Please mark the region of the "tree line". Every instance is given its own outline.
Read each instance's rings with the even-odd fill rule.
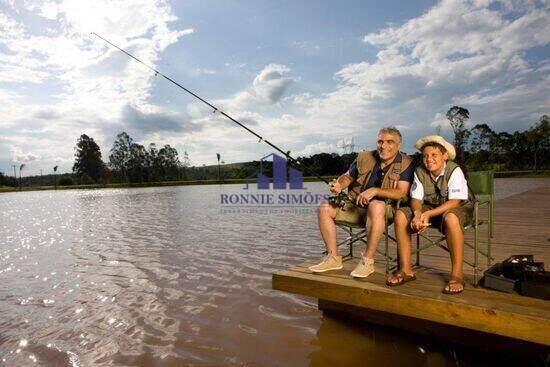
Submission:
[[[155,143],[150,143],[147,147],[135,142],[125,131],[117,135],[109,154],[107,163],[103,162],[100,149],[92,137],[83,134],[78,138],[75,150],[75,159],[72,171],[80,184],[101,183],[122,183],[129,182],[133,183],[146,182],[171,181],[182,179],[182,168],[185,168],[185,163],[180,162],[177,150],[168,144],[158,148]]]
[[[524,170],[538,170],[550,168],[550,117],[546,115],[541,116],[535,124],[525,131],[505,132],[494,132],[487,123],[476,124],[470,129],[465,127],[470,115],[467,109],[457,106],[452,106],[446,114],[454,133],[454,144],[457,154],[456,161],[470,170],[490,170],[501,171]]]
[[[91,136],[83,134],[77,140],[73,170],[73,174],[65,174],[57,180],[55,174],[42,177],[36,176],[23,178],[23,185],[53,185],[52,181],[60,185],[104,183],[131,183],[188,180],[207,180],[255,178],[261,162],[256,161],[228,164],[220,163],[220,156],[217,152],[218,166],[190,166],[188,156],[186,151],[182,162],[176,149],[167,144],[161,147],[152,142],[146,147],[137,143],[125,132],[121,132],[117,137],[109,153],[107,162],[103,162],[100,148]],[[469,171],[482,170],[508,171],[525,170],[541,170],[550,169],[550,119],[548,115],[542,115],[531,127],[524,131],[506,132],[496,132],[486,123],[475,124],[468,128],[469,110],[459,106],[453,106],[448,111],[446,116],[454,133],[454,143],[457,153],[456,161]],[[298,157],[305,176],[316,174],[335,177],[345,171],[354,159],[356,154],[319,153],[308,157]],[[16,186],[22,182],[0,173],[0,185]],[[263,173],[271,176],[272,169],[271,162],[262,162]],[[420,154],[415,152],[415,159],[420,164]]]

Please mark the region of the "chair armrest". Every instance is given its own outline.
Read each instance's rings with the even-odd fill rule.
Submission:
[[[386,205],[390,205],[395,204],[396,208],[400,208],[401,204],[404,204],[408,202],[409,201],[409,197],[407,196],[403,196],[397,200],[391,199],[386,199],[385,201]]]
[[[475,200],[479,205],[489,203],[492,201],[491,195],[487,194],[477,194],[479,195],[475,195]]]

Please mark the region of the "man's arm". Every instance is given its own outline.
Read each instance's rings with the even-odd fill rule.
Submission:
[[[354,180],[353,176],[349,175],[349,171],[340,176],[336,179],[334,179],[330,185],[331,187],[331,192],[336,195],[349,186]]]
[[[399,181],[395,189],[388,189],[376,188],[377,192],[375,196],[387,199],[398,200],[404,197],[408,194],[410,186],[410,182],[406,181]]]
[[[407,195],[409,190],[410,184],[408,181],[399,181],[396,189],[384,189],[375,187],[367,189],[357,196],[356,203],[363,206],[367,204],[375,197],[386,199],[398,200],[402,198]]]
[[[338,177],[337,182],[339,182],[341,189],[342,190],[347,188],[354,180],[354,178],[347,172]]]

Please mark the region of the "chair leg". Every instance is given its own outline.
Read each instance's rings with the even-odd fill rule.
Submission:
[[[492,261],[491,254],[491,234],[490,230],[491,224],[490,222],[489,225],[487,229],[487,268],[490,268],[491,266],[491,259]]]
[[[420,236],[417,232],[416,237],[416,266],[420,266]]]
[[[491,240],[493,237],[493,201],[491,197],[491,202],[490,202],[488,207],[489,215],[488,232],[487,245],[487,266],[490,267],[492,258],[491,257]]]
[[[350,258],[353,258],[353,241],[351,241],[350,244],[349,250],[349,254]],[[353,237],[353,229],[351,228],[349,229],[350,237]]]
[[[387,220],[386,211],[385,212],[384,218],[385,224],[385,250],[386,270],[386,274],[389,274],[390,263],[389,258],[389,247],[388,228],[388,224]]]
[[[478,218],[478,212],[479,207],[477,202],[475,202],[474,207],[474,286],[477,287],[478,277]]]

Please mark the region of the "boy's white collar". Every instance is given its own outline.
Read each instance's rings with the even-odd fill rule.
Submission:
[[[444,165],[439,175],[436,178],[435,176],[436,181],[439,177],[444,176],[445,171],[446,167],[446,162],[445,160]],[[434,177],[430,171],[430,175],[433,179]]]

